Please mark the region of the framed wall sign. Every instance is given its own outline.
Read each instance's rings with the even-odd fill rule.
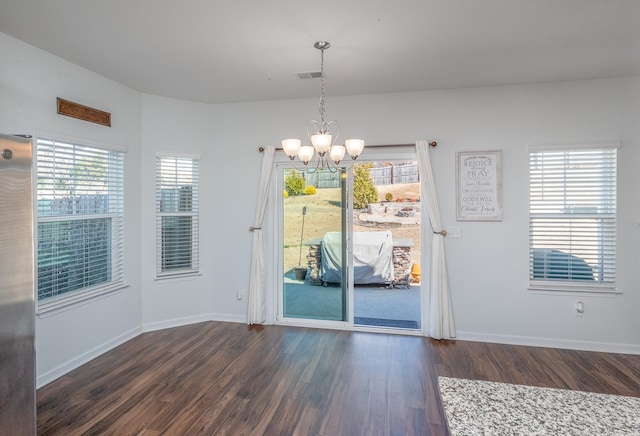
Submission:
[[[502,174],[501,159],[502,151],[490,151],[456,152],[456,169],[457,221],[502,221]]]

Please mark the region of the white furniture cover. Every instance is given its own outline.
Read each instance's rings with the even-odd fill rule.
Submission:
[[[387,284],[392,283],[394,278],[393,255],[393,240],[391,231],[383,231],[379,232],[355,232],[353,238],[354,284]],[[327,232],[324,236],[321,244],[322,258],[320,276],[321,280],[326,283],[341,283],[342,271],[342,236],[340,232]]]

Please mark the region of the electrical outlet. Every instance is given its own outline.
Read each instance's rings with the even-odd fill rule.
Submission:
[[[582,317],[584,313],[584,306],[583,302],[578,302],[575,304],[574,311],[574,315],[578,317]]]
[[[447,232],[447,237],[454,238],[460,238],[461,236],[461,230],[460,226],[451,226],[446,228]]]
[[[236,296],[238,300],[242,300],[244,292],[242,288],[240,288],[237,290],[237,294]]]

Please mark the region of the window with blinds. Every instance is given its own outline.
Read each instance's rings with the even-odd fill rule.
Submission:
[[[156,156],[156,273],[159,278],[198,273],[199,218],[198,209],[198,159],[172,156]]]
[[[123,152],[90,147],[72,143],[40,138],[36,144],[37,176],[36,199],[37,205],[37,285],[39,302],[58,296],[72,298],[83,292],[94,294],[123,286]]]
[[[530,147],[530,213],[529,224],[530,246],[529,265],[531,288],[540,289],[595,291],[614,291],[616,282],[616,189],[617,145],[599,145],[579,147]]]

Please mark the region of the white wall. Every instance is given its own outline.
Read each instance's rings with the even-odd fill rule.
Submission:
[[[308,113],[306,100],[275,104],[281,109],[272,110],[273,103],[261,103],[226,105],[205,105],[146,95],[143,99],[142,183],[143,195],[142,271],[143,283],[143,324],[145,331],[209,319],[239,322],[246,322],[246,298],[239,302],[236,297],[238,289],[242,289],[246,297],[249,279],[251,235],[248,229],[253,223],[256,198],[256,188],[262,155],[257,151],[258,145],[264,145],[263,137],[276,138],[292,112]],[[180,281],[155,281],[154,174],[154,159],[157,152],[175,151],[200,156],[200,277]],[[307,122],[298,115],[294,126],[303,125]]]
[[[142,236],[143,278],[143,327],[148,330],[207,319],[246,322],[246,296],[249,282],[251,235],[248,229],[253,223],[262,154],[257,147],[278,141],[279,136],[301,135],[310,116],[317,110],[317,99],[216,105],[205,105],[146,95],[143,99],[142,183],[143,189],[143,232]],[[172,150],[200,156],[200,263],[202,275],[197,278],[174,282],[154,281],[155,270],[154,187],[154,157],[156,153]],[[241,302],[236,297],[238,289],[242,289],[245,297]]]
[[[36,318],[36,343],[38,386],[45,383],[138,333],[141,325],[140,268],[140,179],[139,174],[141,123],[141,97],[139,93],[0,33],[0,51],[2,58],[0,65],[0,132],[30,134],[37,138],[38,133],[61,134],[81,140],[128,147],[125,159],[125,279],[129,287],[100,299],[56,313]],[[56,113],[56,97],[60,97],[104,110],[112,114],[112,128],[61,116]]]
[[[209,115],[210,107],[206,105],[170,100],[166,105],[164,99],[148,96],[143,96],[143,124],[141,169],[142,173],[142,277],[143,285],[142,324],[147,331],[211,319],[213,291],[217,286],[212,265],[220,246],[213,241],[211,225],[211,209],[218,203],[210,204],[215,192],[213,186],[215,179],[212,168],[215,157],[212,138],[213,130]],[[175,152],[200,157],[200,267],[201,275],[184,279],[172,279],[156,280],[155,180],[155,158],[157,153]],[[156,110],[156,106],[163,106],[164,110]]]
[[[640,187],[640,77],[632,78],[335,98],[327,98],[327,117],[339,120],[345,136],[365,138],[369,144],[409,143],[422,138],[439,141],[432,155],[444,224],[461,226],[462,238],[446,240],[454,311],[460,338],[640,353],[640,290],[637,260],[640,237],[640,206],[637,198]],[[129,150],[125,159],[125,274],[129,287],[118,293],[37,320],[37,360],[40,385],[142,331],[211,319],[243,322],[246,318],[246,300],[236,300],[237,289],[248,290],[251,234],[261,159],[257,147],[278,143],[284,137],[303,136],[307,121],[317,115],[317,98],[296,100],[217,105],[204,105],[141,94],[7,36],[0,34],[0,131],[7,133],[59,133],[76,138],[126,146]],[[527,291],[528,191],[527,146],[531,143],[574,143],[620,141],[619,164],[618,284],[622,294],[614,297],[539,295]],[[157,282],[155,278],[154,154],[169,151],[201,155],[201,276],[189,280]],[[503,149],[504,219],[498,223],[455,223],[454,151],[497,149]],[[54,97],[58,96],[111,112],[113,127],[105,127],[57,115]],[[573,305],[579,299],[585,303],[584,317],[573,317]]]
[[[640,210],[637,199],[640,161],[640,77],[630,78],[365,96],[327,99],[327,117],[338,119],[346,136],[363,137],[371,144],[409,143],[421,138],[439,141],[432,157],[444,224],[461,226],[462,238],[446,240],[454,313],[460,338],[575,348],[640,352],[640,319],[635,313],[640,304],[637,262]],[[152,323],[168,319],[198,319],[207,303],[213,318],[245,319],[246,303],[235,299],[237,288],[247,289],[251,241],[248,227],[252,224],[261,159],[256,147],[278,143],[282,137],[303,136],[307,120],[316,115],[317,99],[206,106],[145,95],[143,102],[143,160],[151,159],[155,150],[177,149],[201,154],[202,194],[202,278],[173,287],[150,283],[151,260],[145,263],[144,321]],[[622,294],[614,297],[533,294],[528,289],[528,144],[571,144],[619,141],[619,224],[618,283]],[[497,223],[455,222],[455,150],[474,150],[503,149],[504,220]],[[143,189],[151,193],[154,169],[147,162],[143,166]],[[152,230],[144,229],[143,250],[151,250]],[[573,306],[579,300],[585,303],[584,317],[574,317]],[[151,202],[147,200],[143,216],[152,219]]]

